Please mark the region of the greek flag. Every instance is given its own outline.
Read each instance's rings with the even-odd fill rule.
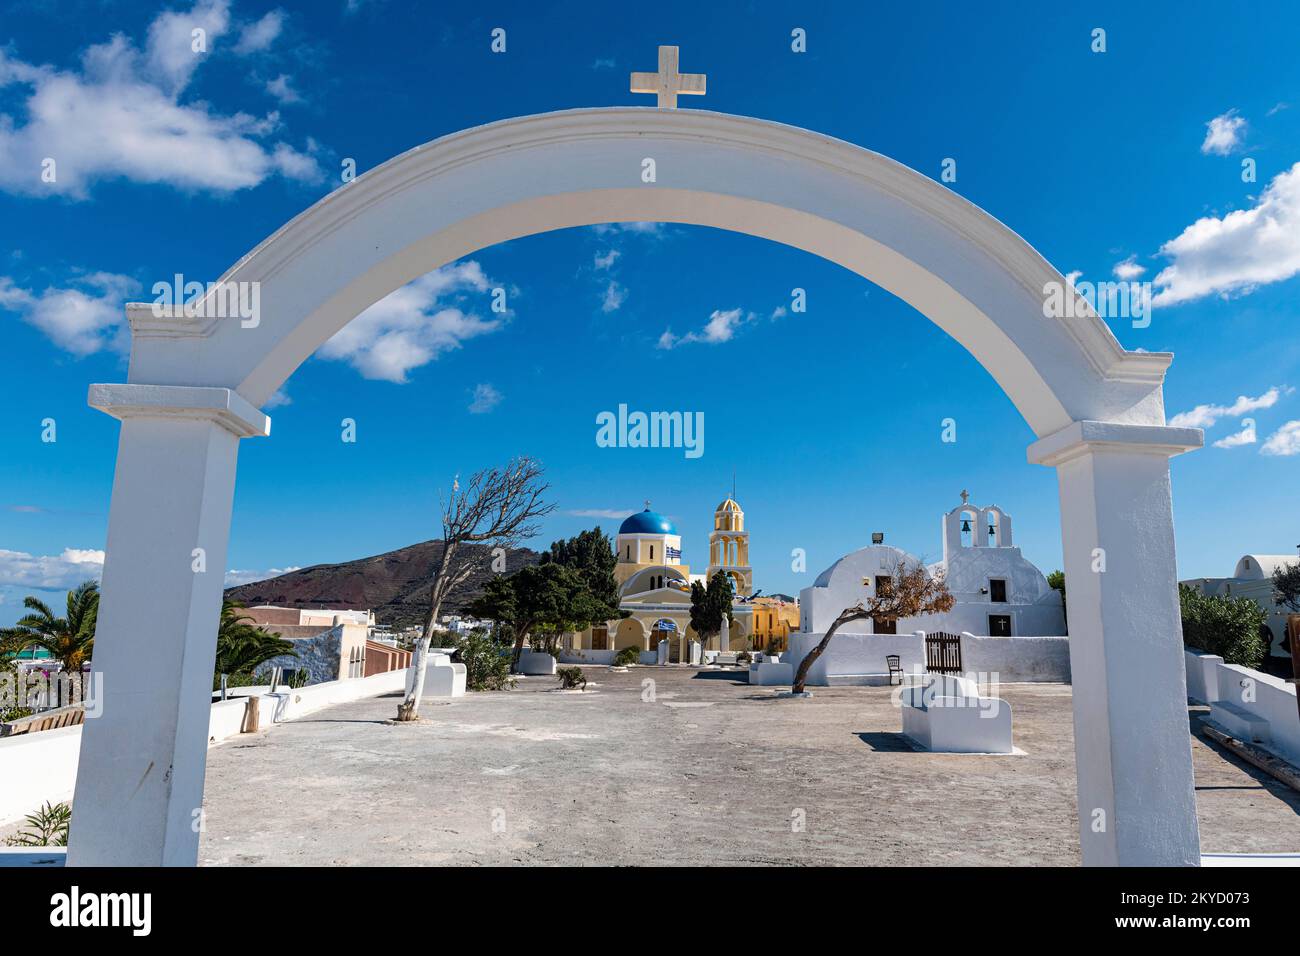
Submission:
[[[678,549],[670,547],[666,547],[666,556],[671,559],[680,559],[682,555],[681,551]]]

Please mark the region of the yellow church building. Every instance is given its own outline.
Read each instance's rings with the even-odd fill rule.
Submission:
[[[720,648],[721,635],[710,639],[704,650],[738,650],[746,648],[753,631],[751,606],[739,601],[753,593],[748,540],[742,509],[730,496],[715,510],[710,542],[710,561],[705,575],[692,575],[689,565],[682,563],[681,537],[672,521],[649,507],[624,519],[615,539],[617,562],[614,573],[620,588],[620,608],[630,616],[591,628],[573,637],[572,650],[619,650],[631,646],[647,652],[657,647],[661,639],[669,642],[670,661],[689,661],[688,641],[700,640],[690,625],[690,584],[697,579],[706,583],[718,570],[726,573],[732,580],[737,600],[733,605],[734,621],[728,629],[726,648]]]

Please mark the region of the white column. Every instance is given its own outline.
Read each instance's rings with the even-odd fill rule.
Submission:
[[[730,623],[728,618],[724,614],[719,638],[720,642],[720,652],[728,652],[730,649]]]
[[[216,634],[222,596],[239,437],[269,433],[269,420],[237,394],[225,388],[133,385],[92,385],[89,403],[121,420],[93,665],[102,676],[103,715],[85,722],[75,794],[68,865],[158,866],[196,864],[198,849],[198,813],[202,805]]]
[[[1202,445],[1201,430],[1080,421],[1029,446],[1029,461],[1056,467],[1059,482],[1072,680],[1080,841],[1084,864],[1138,866],[1200,864],[1175,555],[1168,457]]]

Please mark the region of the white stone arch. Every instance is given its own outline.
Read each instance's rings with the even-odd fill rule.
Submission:
[[[1038,436],[1029,458],[1058,468],[1071,619],[1081,839],[1085,861],[1099,863],[1191,863],[1199,860],[1186,726],[1167,458],[1202,443],[1200,430],[1165,427],[1161,386],[1170,354],[1125,352],[1101,320],[1044,318],[1044,290],[1065,279],[1009,229],[944,186],[869,150],[795,127],[703,111],[615,108],[570,111],[508,120],[454,134],[405,153],[328,195],[236,262],[222,281],[259,284],[259,322],[157,315],[147,306],[127,307],[133,336],[127,385],[92,385],[90,403],[123,420],[110,516],[95,664],[105,675],[105,715],[85,725],[70,863],[194,864],[198,850],[191,812],[201,805],[213,646],[227,546],[238,439],[269,433],[269,419],[257,409],[331,335],[376,300],[426,272],[493,244],[554,229],[614,221],[647,220],[712,226],[783,242],[855,271],[910,303],[963,345],[993,376]],[[1091,553],[1107,549],[1109,574],[1090,573]],[[210,574],[190,570],[195,548],[202,548]],[[641,181],[646,157],[655,159],[656,181]],[[1107,827],[1094,827],[1093,808],[1105,812]]]

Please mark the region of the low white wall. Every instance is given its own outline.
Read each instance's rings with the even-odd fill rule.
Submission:
[[[1070,682],[1068,637],[1055,636],[1033,637],[992,637],[961,634],[962,662],[964,671],[995,675],[999,682]],[[925,651],[922,639],[917,633],[892,635],[837,634],[810,670],[808,684],[825,685],[830,677],[856,675],[882,675],[888,673],[886,655],[897,654],[905,674],[925,670]],[[796,672],[805,655],[822,640],[823,634],[790,634],[788,652],[781,655],[782,662],[792,664]]]
[[[81,738],[82,725],[0,738],[0,826],[18,821],[48,801],[54,803],[70,801],[73,795]]]
[[[1300,714],[1297,710],[1296,688],[1284,679],[1238,665],[1219,663],[1217,667],[1218,700],[1230,701],[1255,716],[1268,722],[1270,740],[1265,744],[1266,748],[1294,764],[1300,765]]]
[[[618,652],[613,650],[588,650],[562,650],[558,659],[560,663],[569,664],[612,665]],[[649,665],[657,663],[657,651],[641,651],[639,664]]]
[[[20,820],[47,801],[55,803],[70,801],[73,794],[80,749],[82,725],[0,738],[0,825],[6,825]],[[401,669],[364,678],[328,682],[274,694],[263,694],[258,705],[262,731],[277,723],[295,719],[331,705],[403,691],[406,669]],[[213,702],[210,719],[210,743],[218,743],[238,735],[243,725],[246,701],[242,698]]]
[[[813,665],[809,672],[807,684],[825,686],[829,677],[888,673],[886,657],[891,654],[900,655],[900,665],[907,673],[924,668],[925,659],[923,642],[917,634],[882,635],[858,635],[837,633],[824,652]],[[791,664],[796,674],[803,659],[824,637],[824,633],[808,633],[799,632],[789,635],[789,649],[781,657],[781,662]]]
[[[1049,682],[1068,683],[1071,677],[1068,638],[1059,636],[1029,637],[998,637],[962,635],[962,662],[964,671],[993,675],[1002,683],[1027,682]]]
[[[1212,703],[1219,700],[1218,677],[1218,667],[1224,664],[1222,657],[1185,648],[1184,654],[1186,667],[1187,693],[1189,699],[1201,703]]]
[[[213,702],[210,719],[209,743],[218,742],[241,733],[246,709],[246,699],[242,698]]]

